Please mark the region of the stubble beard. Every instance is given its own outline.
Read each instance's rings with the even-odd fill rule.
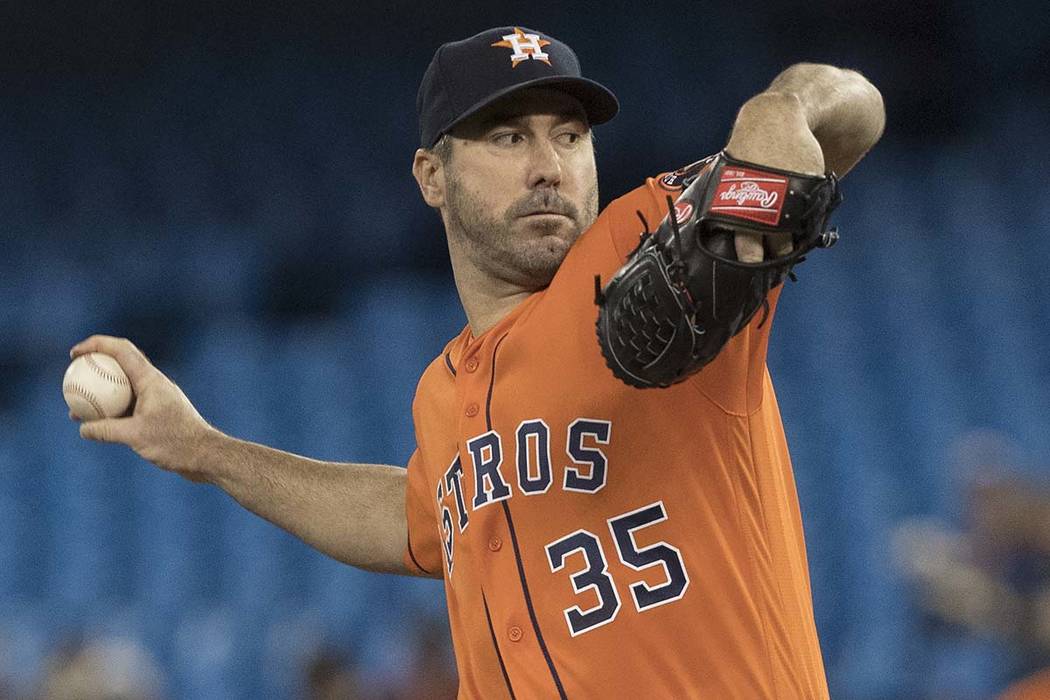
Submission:
[[[586,197],[582,209],[563,197],[553,188],[538,189],[513,204],[501,214],[492,214],[474,193],[470,192],[454,174],[448,172],[446,181],[447,225],[449,236],[462,243],[474,264],[488,275],[524,289],[535,291],[549,285],[572,245],[597,217],[598,194],[596,181]],[[515,230],[515,222],[521,228],[521,216],[538,209],[560,212],[570,219],[539,219],[527,222],[528,235]]]

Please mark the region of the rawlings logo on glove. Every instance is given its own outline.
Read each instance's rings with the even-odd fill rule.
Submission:
[[[842,201],[836,176],[815,177],[734,160],[723,152],[714,157],[709,167],[686,187],[675,204],[668,195],[668,214],[655,233],[644,232],[641,243],[604,289],[596,277],[597,333],[602,353],[614,375],[635,388],[665,387],[686,379],[714,358],[729,340],[743,328],[766,302],[766,297],[814,247],[830,247],[837,239],[837,231],[825,228],[829,214]],[[736,259],[735,240],[736,233],[760,234],[791,233],[793,248],[790,254],[757,263],[744,263]]]
[[[787,179],[783,177],[769,177],[769,173],[762,173],[750,170],[727,170],[723,171],[722,176],[716,189],[710,211],[773,225],[778,225],[782,206],[787,188]]]

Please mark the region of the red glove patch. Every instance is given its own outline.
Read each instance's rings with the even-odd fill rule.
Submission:
[[[788,186],[787,178],[778,174],[743,168],[724,168],[709,207],[710,212],[754,221],[773,226],[778,225]]]

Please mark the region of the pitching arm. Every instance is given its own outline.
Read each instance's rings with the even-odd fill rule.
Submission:
[[[194,481],[218,485],[245,508],[288,531],[325,554],[350,565],[377,572],[410,574],[401,561],[407,538],[405,470],[393,466],[323,462],[226,436],[206,422],[179,388],[151,364],[129,340],[95,335],[73,347],[72,356],[98,351],[114,357],[131,380],[137,398],[131,416],[81,423],[80,433],[85,439],[125,444],[156,466]]]

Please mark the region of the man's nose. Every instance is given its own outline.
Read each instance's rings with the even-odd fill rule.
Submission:
[[[530,154],[529,187],[534,188],[543,186],[552,187],[560,185],[562,176],[561,156],[552,140],[546,139],[537,139],[533,142]]]

